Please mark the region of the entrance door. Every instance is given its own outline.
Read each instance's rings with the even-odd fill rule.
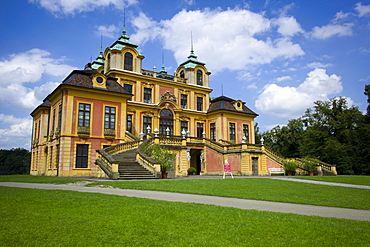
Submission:
[[[201,150],[199,149],[191,149],[190,152],[191,157],[190,162],[190,167],[192,167],[196,168],[197,172],[196,174],[199,175],[201,170],[201,160],[200,158],[201,154]]]
[[[252,175],[254,176],[258,176],[258,157],[252,157]]]

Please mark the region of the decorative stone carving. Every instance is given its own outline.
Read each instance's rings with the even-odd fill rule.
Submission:
[[[189,121],[190,119],[190,117],[184,115],[180,115],[179,118],[181,121]]]
[[[155,114],[151,111],[144,111],[142,112],[144,116],[153,117],[154,115]]]
[[[171,94],[168,92],[166,92],[166,93],[162,95],[160,99],[162,100],[160,101],[165,100],[170,100],[176,102],[177,99],[175,95]]]

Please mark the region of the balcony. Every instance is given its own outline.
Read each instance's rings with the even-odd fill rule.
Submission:
[[[78,135],[81,136],[90,136],[90,127],[80,127],[79,125],[77,132]]]
[[[164,79],[174,81],[176,82],[187,83],[187,79],[167,74],[157,72],[148,70],[142,69],[142,73],[143,75],[151,77]]]
[[[105,138],[115,138],[116,134],[115,129],[104,129],[104,134]]]

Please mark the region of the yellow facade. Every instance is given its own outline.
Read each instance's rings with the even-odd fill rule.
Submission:
[[[46,97],[44,103],[35,109],[32,113],[34,124],[32,139],[32,151],[31,174],[38,175],[65,176],[108,176],[95,164],[98,157],[96,150],[119,144],[116,151],[121,153],[123,144],[152,136],[164,136],[174,138],[170,145],[179,146],[174,176],[184,176],[190,166],[196,167],[199,174],[219,174],[223,173],[222,166],[225,159],[232,160],[235,174],[252,175],[255,168],[259,170],[255,173],[259,175],[267,174],[266,158],[263,157],[261,146],[255,145],[254,118],[258,115],[245,106],[244,102],[223,96],[211,100],[210,73],[203,62],[199,61],[192,50],[187,60],[178,67],[173,75],[168,75],[163,66],[161,72],[142,69],[142,62],[144,58],[131,42],[124,31],[121,37],[103,52],[93,63],[86,66],[85,70],[74,71],[50,94]],[[176,137],[180,144],[174,145]],[[112,165],[112,169],[117,170],[117,165]]]

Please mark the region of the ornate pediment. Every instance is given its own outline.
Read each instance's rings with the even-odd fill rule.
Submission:
[[[162,95],[160,99],[161,101],[166,100],[170,100],[174,102],[176,102],[177,99],[175,95],[173,94],[168,93],[170,92],[166,92],[166,93]]]
[[[154,116],[154,112],[150,111],[144,111],[141,113],[145,116],[152,117]]]
[[[190,119],[190,117],[184,115],[180,115],[179,118],[181,121],[189,121]]]

